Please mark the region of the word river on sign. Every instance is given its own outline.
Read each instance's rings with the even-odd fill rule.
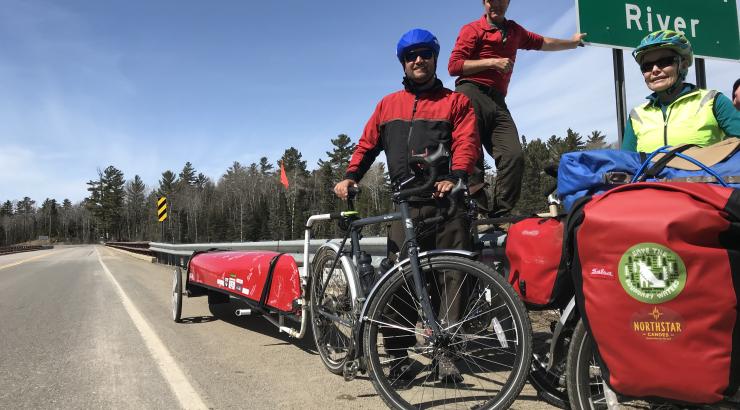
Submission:
[[[653,15],[652,7],[646,6],[646,16],[643,20],[643,11],[638,5],[627,3],[625,4],[626,26],[628,30],[632,30],[634,25],[637,30],[651,32],[659,30],[672,30],[681,32],[692,37],[696,37],[696,29],[701,20],[691,18],[687,24],[687,19],[679,16],[674,17],[671,22],[671,15],[662,15],[657,13]]]

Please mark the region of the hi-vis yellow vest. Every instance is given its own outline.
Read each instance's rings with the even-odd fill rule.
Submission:
[[[725,133],[719,126],[714,114],[713,109],[715,98],[718,92],[714,90],[697,89],[678,98],[668,106],[664,115],[660,107],[656,107],[650,102],[634,108],[630,114],[630,120],[636,136],[638,152],[651,152],[665,145],[675,146],[682,144],[694,144],[700,146],[710,145],[724,139]]]

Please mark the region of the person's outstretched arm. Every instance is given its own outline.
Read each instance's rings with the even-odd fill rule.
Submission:
[[[582,42],[584,37],[586,36],[586,33],[577,33],[569,40],[552,38],[548,37],[544,37],[544,41],[540,50],[545,51],[559,51],[564,50],[573,49],[583,44]]]

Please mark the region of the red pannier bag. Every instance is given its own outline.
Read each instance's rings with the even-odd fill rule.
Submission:
[[[561,261],[564,229],[562,221],[558,218],[545,218],[531,217],[511,225],[507,233],[505,250],[509,266],[508,280],[520,297],[529,307],[544,308],[562,306],[573,296],[572,281]]]
[[[578,203],[571,212],[566,226],[574,238],[572,271],[578,306],[588,330],[594,340],[603,378],[614,391],[628,397],[665,399],[680,403],[712,404],[734,395],[740,382],[740,325],[738,319],[738,300],[740,296],[740,190],[707,184],[685,183],[635,183],[616,188]]]
[[[266,307],[285,312],[295,312],[301,307],[293,302],[301,297],[300,279],[297,264],[292,256],[281,253],[266,251],[210,251],[196,254],[190,259],[188,267],[189,281],[194,282],[207,288],[227,293],[259,303],[260,307]]]

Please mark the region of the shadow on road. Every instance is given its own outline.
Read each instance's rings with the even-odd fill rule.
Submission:
[[[251,307],[245,302],[232,298],[229,303],[213,304],[209,304],[209,310],[213,316],[209,321],[218,319],[233,325],[238,326],[246,330],[255,332],[281,340],[283,342],[264,345],[267,346],[295,345],[306,353],[313,355],[317,355],[312,333],[310,327],[310,323],[306,324],[308,328],[305,335],[302,339],[296,339],[292,338],[285,333],[281,333],[273,324],[256,314],[249,316],[237,317],[234,312],[238,309],[248,309]],[[290,325],[297,329],[300,325],[287,319],[285,323]]]
[[[195,324],[206,323],[211,322],[217,320],[217,318],[213,316],[194,316],[196,317],[183,318],[181,319],[181,323],[186,324]]]

